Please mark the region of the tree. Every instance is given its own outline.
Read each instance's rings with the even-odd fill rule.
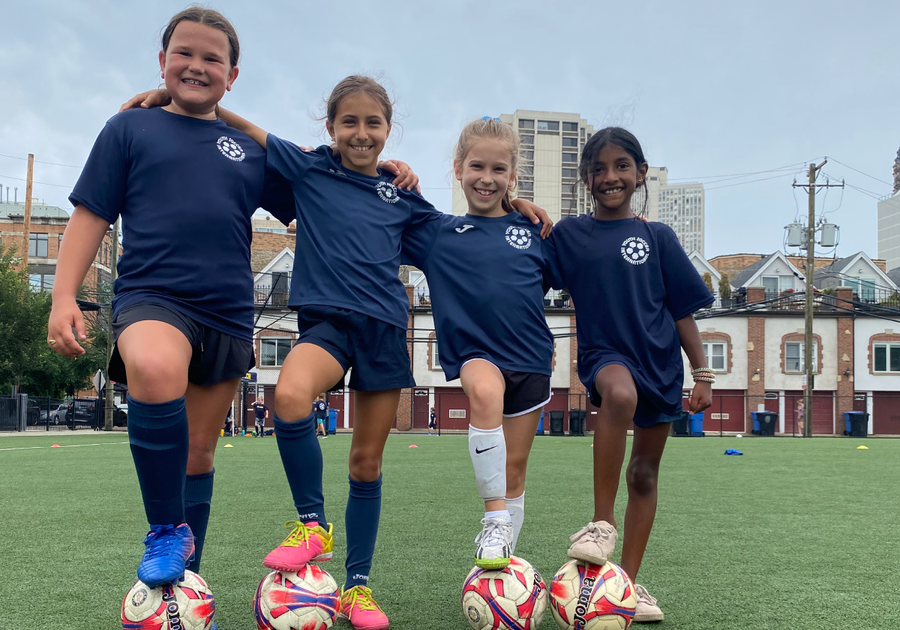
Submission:
[[[713,284],[712,279],[711,273],[707,272],[701,276],[704,282],[708,288],[710,292],[714,294]]]
[[[732,291],[729,277],[727,273],[723,273],[719,281],[719,295],[721,299],[730,299],[732,296]]]

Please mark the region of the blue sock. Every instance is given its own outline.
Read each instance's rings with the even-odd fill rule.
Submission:
[[[382,475],[374,482],[365,482],[349,479],[350,488],[345,517],[345,524],[347,540],[346,574],[345,591],[357,585],[367,585],[372,564],[380,517],[382,489]]]
[[[274,419],[275,435],[284,470],[290,486],[294,503],[300,520],[305,523],[315,521],[327,530],[327,523],[324,511],[324,499],[322,486],[323,472],[323,460],[319,443],[315,433],[315,420],[312,414],[295,422],[285,422],[275,415]]]
[[[186,476],[184,506],[185,520],[190,527],[195,539],[195,552],[193,560],[185,567],[191,571],[198,574],[208,524],[213,487],[215,469],[207,473]]]
[[[127,399],[129,411],[128,431],[130,446],[142,494],[147,519],[150,525],[180,524],[184,522],[184,489],[189,441],[187,416],[184,397],[162,403],[147,403],[139,401],[128,395]]]

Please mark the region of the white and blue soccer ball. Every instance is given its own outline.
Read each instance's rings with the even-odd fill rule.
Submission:
[[[207,583],[198,575],[190,571],[185,571],[184,579],[176,583],[152,588],[140,581],[136,582],[128,592],[122,602],[121,619],[123,630],[206,630],[211,626],[215,610],[215,600]]]
[[[298,572],[287,572],[273,571],[263,578],[258,588],[254,601],[254,609],[258,630],[295,630],[299,629],[326,630],[332,626],[340,609],[340,594],[337,584],[331,575],[317,565],[309,564]]]

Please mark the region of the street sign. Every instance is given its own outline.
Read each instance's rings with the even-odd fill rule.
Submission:
[[[99,395],[105,386],[107,380],[104,378],[102,370],[98,369],[92,379],[92,383]]]

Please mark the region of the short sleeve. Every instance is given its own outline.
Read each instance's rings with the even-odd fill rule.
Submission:
[[[403,233],[402,239],[401,264],[415,266],[422,269],[440,232],[442,226],[447,222],[453,220],[453,216],[442,213],[417,194],[413,193],[408,197],[411,208],[411,218]]]
[[[563,275],[558,252],[559,239],[558,230],[554,230],[547,239],[541,240],[541,245],[543,260],[543,267],[544,285],[545,293],[550,287],[557,290],[567,288]]]
[[[715,300],[713,296],[686,254],[673,231],[667,226],[663,226],[659,233],[659,239],[661,258],[661,266],[666,295],[666,305],[674,320],[679,320],[710,304]]]
[[[331,148],[325,145],[318,147],[315,151],[307,152],[291,142],[283,140],[272,134],[268,134],[266,142],[267,169],[271,169],[282,176],[289,182],[297,182],[303,179],[310,167],[325,156],[326,151],[330,152]]]
[[[108,122],[97,138],[82,172],[69,198],[70,203],[74,206],[81,205],[111,224],[115,222],[123,210],[125,201],[128,175],[128,164],[120,132]]]
[[[266,170],[263,194],[260,206],[274,216],[286,226],[296,219],[297,214],[294,196],[288,180],[279,173],[267,166]]]

